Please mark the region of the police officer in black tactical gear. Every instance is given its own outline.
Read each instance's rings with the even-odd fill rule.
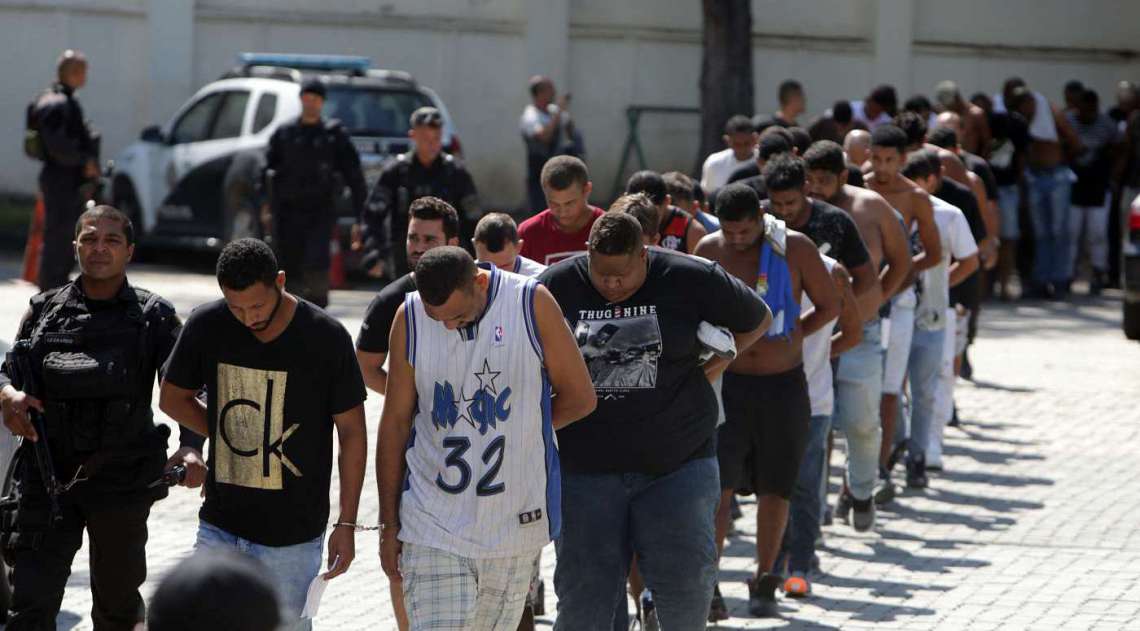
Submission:
[[[329,241],[336,219],[336,201],[346,184],[350,188],[354,215],[359,216],[364,204],[366,187],[358,153],[340,122],[334,119],[326,120],[321,115],[326,93],[325,84],[313,78],[302,85],[301,94],[302,113],[298,119],[280,126],[271,137],[266,159],[265,180],[270,200],[270,221],[274,229],[276,250],[292,292],[324,308],[328,304],[330,253]]]
[[[400,278],[409,271],[402,240],[407,231],[409,207],[414,200],[431,195],[448,202],[459,212],[460,244],[470,250],[474,227],[481,215],[476,189],[472,178],[460,159],[442,150],[442,114],[435,107],[422,107],[411,113],[409,136],[415,145],[413,149],[392,159],[386,163],[369,197],[361,219],[365,267],[373,277],[383,276],[385,260],[392,259],[391,278]]]
[[[16,456],[18,500],[15,512],[1,513],[0,540],[5,561],[14,567],[9,631],[54,629],[73,558],[81,546],[85,528],[90,542],[90,573],[94,629],[128,631],[145,618],[139,588],[146,576],[147,519],[153,502],[167,495],[167,486],[150,484],[164,475],[169,427],[154,425],[150,400],[156,376],[176,341],[181,325],[172,305],[154,293],[129,285],[124,271],[134,249],[130,218],[110,206],[96,206],[82,214],[74,228],[75,248],[81,272],[76,280],[35,296],[20,325],[16,343],[0,368],[0,412],[9,431],[24,438]],[[187,486],[200,485],[206,476],[200,453],[202,438],[183,431],[177,461],[188,463]],[[52,466],[46,472],[39,466],[45,445]]]
[[[37,283],[42,291],[67,283],[74,261],[71,246],[71,232],[88,199],[92,198],[98,178],[99,138],[86,119],[74,92],[85,86],[87,74],[87,60],[80,51],[66,50],[57,62],[57,81],[28,107],[25,136],[25,151],[28,156],[44,162],[38,179],[45,206],[44,238]]]

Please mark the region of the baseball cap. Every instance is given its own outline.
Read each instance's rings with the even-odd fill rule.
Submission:
[[[323,99],[326,98],[326,88],[323,82],[315,78],[313,79],[309,79],[303,82],[301,88],[301,94],[307,93],[311,93],[315,94]]]
[[[429,106],[425,106],[417,109],[410,115],[410,126],[415,127],[427,125],[434,127],[438,127],[442,126],[442,114],[437,108]]]

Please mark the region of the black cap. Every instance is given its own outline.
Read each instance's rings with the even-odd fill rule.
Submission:
[[[429,106],[425,106],[417,109],[410,115],[410,126],[415,127],[427,125],[434,127],[441,127],[443,123],[442,114],[437,108]]]
[[[269,574],[264,566],[253,559],[235,552],[210,552],[196,553],[181,563],[162,580],[151,601],[148,613],[148,628],[152,631],[187,631],[205,629],[213,631],[272,631],[277,627],[282,617],[276,590],[267,578]]]
[[[308,79],[302,83],[301,90],[301,94],[308,93],[312,93],[322,98],[322,99],[326,98],[326,88],[323,82],[318,79]]]

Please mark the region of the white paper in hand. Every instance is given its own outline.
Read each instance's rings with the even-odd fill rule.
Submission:
[[[305,603],[301,615],[302,618],[315,618],[319,609],[320,601],[329,582],[323,573],[317,575],[312,581],[308,589]]]

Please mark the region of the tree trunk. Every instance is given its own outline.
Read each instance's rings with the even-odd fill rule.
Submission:
[[[703,0],[703,56],[700,82],[701,126],[700,156],[702,161],[708,154],[724,148],[722,139],[725,122],[733,115],[740,114],[752,116],[754,104],[751,0]]]

